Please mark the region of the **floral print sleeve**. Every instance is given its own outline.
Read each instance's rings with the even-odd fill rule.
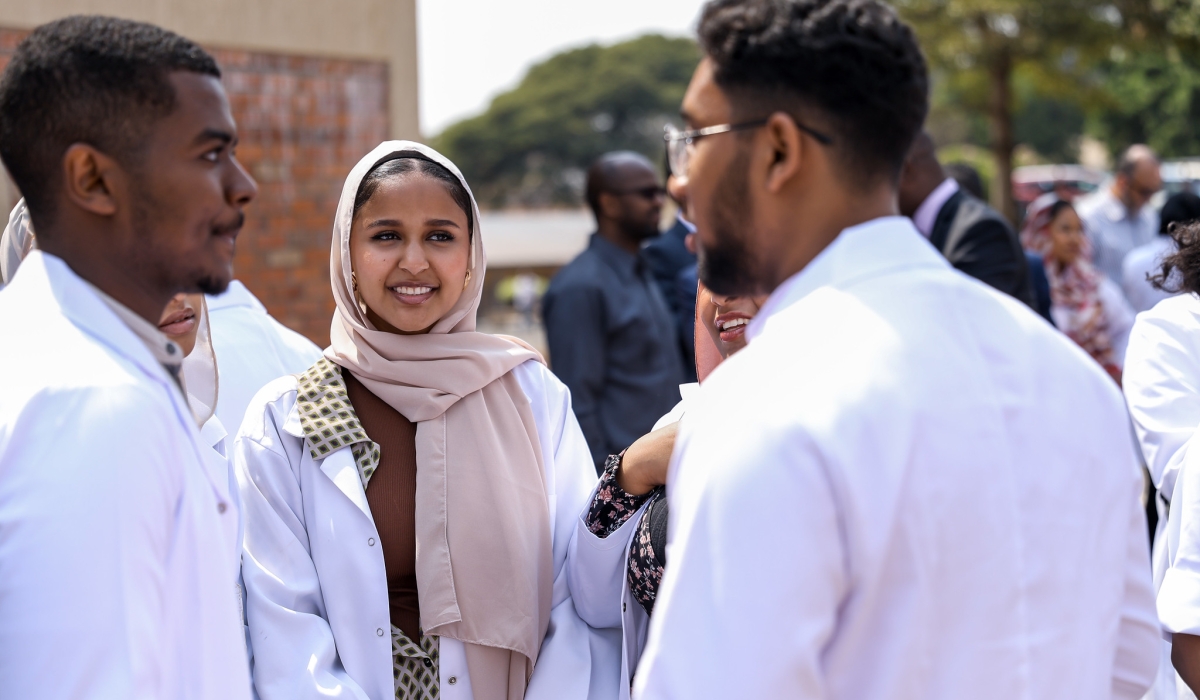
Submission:
[[[605,468],[600,480],[600,484],[586,517],[585,523],[589,531],[601,538],[605,538],[621,527],[646,501],[655,491],[636,496],[627,493],[617,484],[616,475],[621,462],[621,455],[611,455],[606,459]]]
[[[609,455],[596,495],[589,509],[585,522],[590,532],[604,539],[626,523],[647,501],[651,502],[637,523],[628,558],[626,573],[631,594],[647,613],[651,614],[664,570],[665,559],[656,550],[652,540],[652,522],[655,512],[665,521],[667,506],[664,487],[660,486],[643,495],[635,496],[627,493],[617,484],[616,475],[621,459],[621,455]]]
[[[664,534],[668,506],[665,497],[665,488],[660,486],[650,492],[651,499],[640,520],[630,548],[627,566],[627,576],[631,594],[649,616],[652,612],[665,567],[665,557],[657,550],[662,544],[656,546],[653,531],[655,522],[661,520],[664,524]]]

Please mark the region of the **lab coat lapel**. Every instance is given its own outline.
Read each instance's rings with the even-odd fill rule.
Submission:
[[[371,515],[357,465],[350,447],[345,447],[330,454],[321,461],[320,469],[337,487],[348,498],[370,519]]]
[[[304,441],[308,456],[318,464],[320,471],[328,477],[341,492],[369,518],[373,521],[366,498],[361,473],[353,452],[353,444],[348,444],[340,448],[329,451],[322,457],[319,450],[313,451],[305,433],[305,427],[300,415],[300,402],[307,400],[300,396],[297,402],[292,408],[281,428],[285,432]]]
[[[160,385],[169,396],[175,411],[177,421],[185,425],[195,455],[202,466],[206,463],[192,414],[179,387],[141,341],[94,292],[91,287],[79,277],[59,258],[34,250],[22,264],[20,274],[34,275],[38,286],[43,288],[44,294],[35,295],[36,303],[46,303],[48,313],[59,313],[112,352],[138,367],[148,379]],[[201,467],[205,476],[216,493],[228,497],[228,485],[224,476],[215,478],[209,469]]]

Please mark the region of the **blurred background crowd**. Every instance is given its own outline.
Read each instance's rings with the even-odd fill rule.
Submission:
[[[460,164],[480,201],[489,243],[489,267],[483,319],[485,329],[513,333],[546,350],[540,304],[554,272],[583,251],[596,224],[584,201],[585,170],[602,153],[626,149],[646,155],[663,173],[663,126],[673,120],[700,50],[689,36],[701,0],[589,3],[380,0],[213,0],[203,3],[126,0],[46,0],[38,3],[0,3],[0,69],[32,26],[74,12],[97,12],[146,20],[191,36],[213,50],[223,69],[243,143],[239,155],[262,187],[240,242],[236,274],[279,320],[324,346],[333,305],[326,278],[330,221],[343,176],[358,156],[385,138],[420,138]],[[1156,217],[1169,195],[1194,188],[1200,173],[1200,54],[1200,3],[1196,0],[1040,0],[898,0],[897,9],[917,29],[933,73],[932,111],[927,126],[939,162],[952,175],[1021,230],[1030,203],[1050,191],[1072,200],[1112,189],[1125,148],[1145,143],[1162,165],[1134,186],[1147,194],[1145,210]],[[665,197],[659,219],[663,231],[673,226],[676,206]],[[12,207],[16,192],[8,182],[0,190],[0,206]]]

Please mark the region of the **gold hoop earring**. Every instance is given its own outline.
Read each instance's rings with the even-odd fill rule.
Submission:
[[[472,271],[468,270],[464,281],[464,285],[463,289],[465,290],[469,284],[469,283],[471,279],[471,272]]]
[[[358,284],[356,274],[356,272],[352,271],[351,275],[352,287],[356,293],[358,289]]]

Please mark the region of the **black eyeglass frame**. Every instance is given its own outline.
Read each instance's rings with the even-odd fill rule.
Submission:
[[[640,188],[617,190],[607,190],[608,193],[620,196],[632,195],[636,195],[648,200],[650,200],[660,196],[664,198],[668,196],[668,192],[666,188],[660,185],[653,185]]]
[[[685,177],[686,173],[677,172],[676,158],[672,153],[672,147],[675,142],[684,141],[685,147],[692,145],[699,139],[705,136],[714,135],[762,127],[769,121],[770,116],[762,118],[743,122],[722,124],[688,130],[680,131],[668,123],[664,128],[663,139],[667,146],[668,163],[671,167],[671,172],[677,177]],[[832,138],[803,124],[793,117],[789,116],[798,129],[808,134],[824,146],[831,146],[834,142]]]

